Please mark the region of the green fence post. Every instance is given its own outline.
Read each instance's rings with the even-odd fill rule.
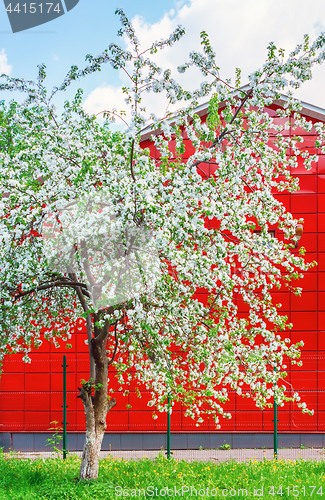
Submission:
[[[167,459],[170,459],[171,455],[170,440],[171,442],[170,427],[170,396],[168,393],[167,400]]]
[[[67,369],[66,360],[66,355],[63,355],[63,459],[66,459],[66,437],[67,439],[66,430],[66,424],[67,426],[66,417],[66,367]]]
[[[277,417],[277,407],[275,391],[277,385],[275,382],[274,387],[274,458],[277,459],[278,449],[278,444],[277,425],[278,422]],[[276,373],[277,369],[275,365],[274,371],[275,371]]]

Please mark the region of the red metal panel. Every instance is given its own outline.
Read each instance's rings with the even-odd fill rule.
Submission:
[[[323,432],[325,431],[325,411],[319,411],[317,412],[318,422],[318,431]],[[320,444],[320,448],[322,445],[323,444]]]
[[[85,430],[86,426],[85,420],[85,416],[84,411],[77,411],[76,424],[76,430],[83,431]]]
[[[292,293],[291,300],[291,310],[294,311],[316,311],[317,309],[317,292],[307,292],[303,291],[301,296],[296,296]]]
[[[183,405],[179,402],[176,401],[172,407],[172,412],[181,411],[183,411]]]
[[[318,232],[325,232],[325,214],[323,213],[319,213],[317,214],[318,222]]]
[[[48,373],[50,369],[50,354],[40,353],[36,352],[30,354],[31,362],[32,363],[26,363],[25,366],[25,373]]]
[[[172,411],[171,418],[170,423],[171,421],[171,431],[181,431],[183,430],[182,425],[183,415],[181,411]],[[166,433],[167,431],[167,414],[165,413],[157,413],[158,417],[155,421],[155,431],[160,432],[162,432]]]
[[[317,262],[318,253],[317,252],[313,252],[307,251],[305,257],[306,263],[310,263],[310,264],[316,261]],[[313,265],[309,270],[308,272],[314,272],[314,273],[318,271],[318,269],[317,265]],[[309,237],[309,233],[307,233],[306,235],[307,239]],[[315,232],[314,234],[316,234]]]
[[[295,213],[294,217],[297,219],[303,218],[304,220],[303,224],[304,228],[304,232],[303,239],[305,235],[305,233],[316,232],[317,232],[317,214],[315,213],[307,213],[309,214],[303,213]],[[302,244],[303,240],[301,240]]]
[[[239,411],[260,411],[256,406],[255,402],[250,398],[245,397],[236,395],[236,412]]]
[[[316,290],[317,288],[317,273],[313,272],[307,272],[302,276],[304,276],[302,279],[294,280],[293,283],[294,286],[302,287],[304,291],[308,291],[312,292]]]
[[[67,414],[67,431],[75,431],[77,426],[77,413],[74,411],[69,411],[68,409]],[[62,420],[62,415],[61,418]],[[63,421],[62,424],[63,426]],[[51,420],[52,422],[52,419]]]
[[[299,373],[309,370],[316,373],[315,370],[317,363],[317,355],[318,351],[317,350],[311,351],[305,350],[301,352],[301,356],[298,360],[303,362],[303,365],[304,366],[300,367],[295,364],[291,364],[291,371],[296,371]]]
[[[74,328],[75,333],[77,333],[82,331],[86,331],[86,322],[84,318],[78,318],[75,323],[75,330]]]
[[[316,431],[317,429],[317,412],[313,415],[305,414],[300,411],[292,411],[291,414],[291,431]]]
[[[306,390],[317,390],[317,370],[309,371],[303,371],[303,366],[302,369],[298,371],[291,371],[291,383],[293,387],[293,390],[297,391]]]
[[[317,260],[318,264],[316,267],[317,270],[321,272],[325,272],[325,253],[319,253],[318,256]]]
[[[312,410],[317,411],[317,407],[318,403],[317,398],[317,391],[299,391],[299,394],[301,398],[301,402],[305,402],[307,405],[308,409]],[[298,411],[297,405],[296,404],[292,404],[292,410],[294,411]]]
[[[325,233],[319,233],[318,236],[318,251],[320,252],[324,252],[325,250]]]
[[[124,396],[122,392],[117,391],[112,394],[111,395],[112,398],[115,398],[116,402],[116,406],[114,408],[118,410],[126,410],[129,404],[129,396],[127,395]],[[137,409],[136,406],[134,408],[132,404],[132,408],[135,410]]]
[[[288,118],[286,118],[278,117],[275,113],[274,117],[273,115],[269,115],[273,117],[273,122],[275,126],[282,125],[280,126],[285,127],[285,125],[288,121]],[[287,136],[290,134],[290,129],[288,128],[284,128],[284,129],[280,135]],[[273,135],[277,134],[278,133],[274,128],[270,129],[270,134]]]
[[[138,397],[137,393],[133,392],[129,392],[129,403],[135,411],[142,410],[147,410],[151,408],[147,406],[147,403],[151,400],[150,393],[146,392],[142,393],[141,397]]]
[[[293,283],[304,288],[302,299],[284,292],[273,293],[274,303],[282,302],[283,308],[279,311],[288,311],[290,319],[299,330],[280,334],[285,337],[291,337],[293,342],[304,340],[305,344],[302,352],[303,370],[295,366],[288,370],[288,379],[295,388],[304,387],[312,392],[302,393],[302,399],[315,405],[317,381],[317,367],[316,354],[318,353],[318,366],[325,369],[325,294],[325,235],[325,186],[325,155],[320,155],[318,165],[319,178],[315,177],[316,167],[314,162],[311,171],[306,171],[302,164],[302,158],[298,158],[298,169],[292,169],[292,174],[300,177],[301,190],[295,194],[278,194],[276,198],[295,214],[296,218],[304,217],[304,234],[300,244],[308,250],[307,261],[316,259],[316,251],[324,250],[319,256],[318,274],[315,268],[306,274],[305,278]],[[32,353],[33,363],[25,366],[21,361],[21,356],[13,356],[10,361],[5,361],[3,374],[0,383],[1,394],[0,405],[7,411],[0,411],[0,422],[7,421],[6,429],[20,430],[24,429],[24,416],[22,409],[25,403],[26,419],[26,429],[37,431],[48,429],[51,420],[62,421],[62,355],[66,353],[68,361],[68,387],[68,430],[84,430],[85,426],[84,414],[81,401],[77,397],[77,387],[81,378],[87,379],[89,375],[88,346],[84,342],[87,337],[83,318],[72,328],[73,338],[68,342],[73,345],[72,351],[67,349],[64,342],[59,350],[45,341],[40,350]],[[152,411],[146,406],[149,396],[147,391],[138,399],[134,390],[139,384],[136,380],[129,383],[130,395],[124,398],[118,390],[119,385],[116,379],[114,370],[110,369],[110,378],[109,387],[116,390],[117,405],[109,414],[107,419],[108,431],[126,432],[130,430],[166,432],[166,413],[159,414],[158,420],[152,419]],[[230,403],[225,405],[225,411],[233,411],[234,415],[231,420],[221,419],[222,431],[252,431],[256,432],[273,430],[273,411],[255,409],[253,401],[239,398],[235,401],[235,393],[230,393]],[[288,405],[278,409],[278,430],[289,431],[315,431],[317,420],[310,420],[309,415],[303,417],[295,405],[291,405],[293,418],[290,425],[290,413]],[[184,419],[181,412],[181,406],[179,402],[174,408],[171,419],[172,431],[215,431],[215,425],[210,417],[198,428],[190,418]],[[325,430],[325,398],[324,405],[319,407],[323,412],[318,414],[319,430]],[[186,150],[183,158],[184,162],[194,151],[189,140],[185,139]],[[325,390],[325,371],[320,371],[318,375],[319,383],[318,390]],[[152,142],[148,140],[143,143],[143,147],[149,147],[152,156],[159,157]],[[207,300],[207,293],[202,289],[197,291],[196,297],[205,304]],[[314,138],[303,133],[305,140],[301,148],[311,147]],[[200,166],[210,176],[215,167],[208,164]],[[247,308],[239,299],[237,302],[240,312],[244,313]],[[316,318],[317,302],[320,311],[317,315],[319,332],[311,331],[317,327]],[[38,394],[18,394],[23,390],[39,392]],[[210,226],[219,225],[219,221],[209,221]],[[323,402],[323,393],[319,393],[319,400]],[[316,219],[317,201],[319,213]],[[128,411],[126,404],[133,406]],[[270,113],[276,112],[274,106]],[[316,238],[317,228],[320,234]],[[320,290],[317,297],[317,285]],[[320,194],[316,197],[317,190]]]
[[[39,353],[49,353],[51,349],[51,343],[43,337],[41,340],[42,340],[42,342],[41,346],[37,348],[36,352]]]
[[[325,175],[318,175],[318,193],[325,193]]]
[[[300,189],[295,193],[302,193],[300,194],[307,193],[317,193],[317,175],[312,175],[309,171],[309,175],[295,175],[294,177],[299,179],[299,185]]]
[[[10,392],[6,393],[6,392],[2,393],[2,391],[0,395],[1,399],[1,413],[3,408],[9,411],[15,411],[19,410],[23,411],[24,409],[24,405],[25,393],[23,392]]]
[[[325,212],[325,194],[318,194],[318,211],[321,212]]]
[[[87,334],[86,330],[81,330],[83,331],[78,331],[77,336],[76,342],[77,352],[80,353],[87,353],[89,352],[88,345],[84,344],[87,339]]]
[[[262,410],[257,410],[255,411],[236,411],[236,431],[262,431]]]
[[[155,158],[156,153],[156,149],[154,143],[154,142],[149,139],[144,141],[141,144],[142,149],[149,149],[150,153],[150,156],[153,158]]]
[[[207,218],[205,220],[205,227],[207,227],[209,229],[219,229],[220,227],[220,220],[219,220],[215,217],[211,219]]]
[[[318,154],[318,173],[320,174],[325,173],[325,155],[320,154],[319,156]]]
[[[312,162],[311,168],[310,170],[306,170],[303,159],[300,157],[298,157],[298,164],[297,168],[291,168],[291,174],[293,175],[297,174],[302,175],[306,175],[306,176],[310,175],[318,173],[317,172],[317,164],[316,162]]]
[[[51,411],[61,411],[61,415],[62,413],[63,397],[63,392],[57,392],[51,391],[50,398],[50,403]],[[74,392],[67,392],[67,407],[69,411],[75,411],[77,408],[77,401],[80,401],[80,398],[77,398],[78,394],[78,390]],[[81,410],[82,408],[82,404],[81,404],[79,409]]]
[[[76,406],[77,412],[83,412],[84,410],[83,404],[81,400],[81,399],[76,397]],[[78,394],[79,393],[75,393],[77,397]]]
[[[291,197],[291,211],[293,214],[298,213],[312,213],[317,212],[317,196],[314,194],[295,194],[295,195]]]
[[[301,143],[296,143],[296,145],[297,149],[301,151],[306,150],[312,155],[314,154],[318,154],[319,150],[318,149],[314,147],[315,143],[313,136],[305,136],[303,142]]]
[[[319,310],[325,310],[325,292],[318,292],[318,306]]]
[[[53,373],[58,372],[62,374],[63,366],[63,355],[59,353],[60,354],[57,354],[51,353],[50,358],[50,371]],[[75,373],[77,368],[76,365],[76,353],[70,351],[66,354],[67,364],[67,372],[70,372]]]
[[[77,427],[77,417],[78,413],[75,411],[71,411],[67,410],[67,431],[70,432],[74,432],[78,430]],[[63,425],[63,421],[62,408],[61,411],[53,411],[51,410],[49,418],[50,422],[57,422],[57,426],[61,428],[62,430]],[[80,427],[79,430],[84,431],[85,431],[85,427]],[[50,424],[48,428],[48,431],[53,425],[55,424]]]
[[[228,401],[223,405],[221,402],[220,404],[224,409],[225,412],[231,412],[235,410],[236,404],[236,398],[237,396],[235,392],[233,391],[229,391],[228,394]]]
[[[176,157],[176,143],[174,139],[172,139],[172,140],[168,142],[168,147],[169,151],[173,154],[172,155],[170,159],[175,159]]]
[[[208,303],[209,295],[205,293],[206,294],[196,293],[193,295],[193,299],[194,299],[206,306],[208,305]]]
[[[318,390],[325,390],[325,371],[318,371]],[[324,334],[325,336],[325,331]]]
[[[219,416],[219,424],[217,424],[221,426],[221,429],[216,429],[216,425],[212,418],[209,422],[209,430],[214,432],[217,430],[220,432],[231,432],[236,430],[236,414],[232,412],[232,417],[229,419],[224,418],[221,416]]]
[[[74,344],[72,343],[70,338],[67,342],[65,342],[61,339],[58,339],[59,345],[59,347],[56,347],[56,346],[52,344],[51,347],[51,353],[60,355],[62,357],[63,354],[67,354],[69,351],[68,347],[67,349],[67,344]]]
[[[321,291],[325,291],[325,272],[318,272],[318,290]]]
[[[0,423],[3,430],[22,430],[24,427],[24,412],[22,411],[11,411],[3,410],[1,411],[0,412]]]
[[[292,343],[296,343],[302,341],[304,342],[304,346],[300,349],[303,350],[316,350],[317,348],[317,331],[313,332],[302,332],[292,331],[291,334],[291,339]]]
[[[116,377],[116,373],[114,369],[114,372],[109,373],[109,380],[108,384],[109,390],[112,389],[114,390],[114,395],[118,392],[120,387],[120,383],[118,382],[118,378]],[[128,390],[132,390],[131,387],[128,387]]]
[[[51,390],[54,391],[62,391],[63,389],[63,375],[59,373],[51,373]],[[76,374],[74,373],[67,373],[67,378],[66,376],[67,383],[66,388],[67,386],[67,391],[69,391],[73,392],[77,390],[77,387],[79,383],[79,379],[77,383]],[[41,389],[36,389],[39,390],[43,390]],[[50,376],[49,374],[48,377]]]
[[[50,395],[51,394],[47,393],[25,392],[25,410],[28,411],[45,411],[49,412],[50,408]]]
[[[20,391],[24,390],[24,373],[7,373],[5,372],[1,374],[0,381],[0,390],[3,391]]]
[[[108,413],[107,418],[107,428],[112,428],[114,427],[123,431],[127,431],[129,428],[128,422],[129,416],[129,412],[126,410],[120,410],[115,408],[117,407],[115,407]]]
[[[238,308],[238,312],[241,313],[247,313],[249,310],[249,305],[239,296],[236,302]]]
[[[112,430],[126,431],[129,429],[128,422],[129,413],[127,410],[123,411],[116,410],[114,407],[109,413],[107,417],[107,431]],[[79,420],[79,424],[80,426],[80,422]]]
[[[2,364],[2,373],[4,372],[11,373],[24,372],[25,363],[22,360],[24,355],[20,354],[14,354],[10,356],[5,356],[5,357]]]
[[[141,383],[135,378],[133,371],[132,374],[133,377],[131,381],[130,380],[127,387],[128,391],[137,392],[138,389],[141,393],[144,392],[148,392],[148,388],[143,384],[139,384]],[[109,388],[112,388],[117,391],[118,390],[120,386],[115,375],[115,370],[113,374],[109,373],[109,377],[110,379],[109,384]]]
[[[299,247],[304,247],[308,253],[314,252],[315,254],[317,251],[317,233],[304,233],[299,243]],[[307,256],[307,261],[311,261],[314,260],[308,257],[310,256]]]
[[[318,328],[321,330],[325,330],[325,312],[318,312]]]
[[[203,431],[208,431],[209,429],[209,423],[207,419],[203,420],[205,421],[198,426],[197,425],[196,420],[193,420],[189,417],[185,417],[183,414],[182,420],[183,424],[182,425],[182,430],[185,431],[190,431],[194,432]],[[223,419],[223,423],[225,422]]]
[[[313,126],[310,132],[301,127],[291,125],[291,135],[293,135],[298,136],[296,135],[302,136],[304,140],[308,139],[313,141],[314,143],[316,139],[316,132]],[[305,116],[306,120],[310,123],[314,124],[317,121],[307,116]]]
[[[291,322],[293,323],[293,327],[295,328],[299,328],[300,331],[304,331],[317,330],[317,318],[316,314],[313,314],[309,312],[296,312],[296,311],[291,313]]]
[[[273,292],[272,295],[274,304],[282,304],[282,307],[279,309],[280,313],[284,311],[289,311],[290,307],[290,293],[288,292]]]
[[[287,404],[284,408],[278,407],[278,421],[277,423],[279,431],[289,431],[290,427],[290,413],[287,409]],[[271,410],[265,410],[262,412],[263,420],[263,431],[274,431],[274,413],[273,409]]]
[[[320,350],[324,350],[325,352],[325,331],[319,331],[318,334],[318,347],[320,353]]]
[[[167,415],[168,414],[164,413],[157,412],[157,416],[158,418],[154,420],[152,417],[153,411],[152,409],[151,414],[151,421],[149,415],[148,418],[147,416],[149,425],[148,430],[150,429],[151,431],[162,432],[166,433],[167,431]],[[173,424],[174,419],[176,419],[176,427],[178,426],[179,427],[179,423],[181,423],[182,419],[183,418],[179,415],[175,415],[176,412],[172,412],[171,417],[171,429]],[[132,419],[132,422],[136,421],[136,415],[132,415],[130,411],[130,423]],[[180,430],[178,427],[178,429],[175,430]]]
[[[182,420],[183,420],[181,411],[173,411],[171,415],[171,431],[182,431],[182,424],[183,426]],[[167,415],[165,415],[165,427],[161,429],[161,430],[166,432],[167,428]],[[157,418],[156,423],[156,430],[158,430],[158,419]]]
[[[39,376],[39,374],[31,373],[26,373],[25,376],[25,390],[30,392],[35,391],[49,391],[50,389],[50,374],[48,373],[42,373],[42,376]]]
[[[318,397],[318,401],[316,406],[312,406],[312,410],[313,409],[319,413],[325,411],[325,400],[323,391],[321,394],[319,391],[318,395],[316,392],[316,394]],[[324,413],[321,414],[324,416]],[[318,420],[320,421],[320,417]],[[325,422],[324,423],[325,425]]]
[[[185,147],[185,151],[183,154],[183,160],[186,160],[195,153],[195,149],[192,144],[192,143],[189,139],[185,139],[183,142]]]
[[[86,374],[87,379],[89,376],[89,360],[88,353],[86,353],[78,352],[76,357],[77,367],[77,371],[80,373]]]
[[[33,431],[37,431],[41,430],[44,431],[49,429],[50,427],[50,415],[48,411],[25,411],[25,429],[28,430]]]
[[[197,170],[198,174],[203,178],[206,178],[210,176],[211,174],[210,169],[210,165],[205,163],[201,163],[197,166]]]
[[[318,338],[318,350],[316,354],[315,352],[315,366],[316,364],[316,359],[317,361],[317,370],[324,370],[325,368],[325,353],[320,346],[319,339],[319,335]],[[318,334],[320,333],[322,332],[318,332]],[[316,370],[316,365],[315,368]]]
[[[290,211],[291,203],[291,196],[288,194],[281,194],[277,195],[276,194],[276,199],[283,204],[286,209]]]

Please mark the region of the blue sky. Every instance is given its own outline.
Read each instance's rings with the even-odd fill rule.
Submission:
[[[303,33],[309,33],[312,39],[325,29],[325,0],[314,0],[312,9],[304,0],[195,0],[154,2],[150,0],[121,0],[82,0],[69,12],[57,19],[36,28],[17,33],[12,33],[3,2],[0,0],[0,72],[10,72],[10,76],[34,79],[37,73],[37,64],[46,63],[49,88],[61,82],[71,65],[76,64],[82,67],[87,53],[95,55],[101,52],[112,42],[125,43],[115,35],[120,26],[118,16],[114,15],[116,7],[123,7],[128,17],[133,21],[140,39],[145,46],[156,38],[166,37],[178,24],[182,24],[188,32],[182,41],[158,56],[158,62],[175,70],[176,66],[185,61],[190,50],[199,49],[199,34],[202,29],[210,33],[212,44],[217,54],[217,60],[224,78],[232,77],[236,66],[242,67],[245,82],[245,75],[259,67],[264,61],[267,45],[271,40],[289,50],[302,41]],[[81,81],[72,88],[84,87],[85,107],[89,112],[97,112],[104,108],[123,106],[123,99],[119,89],[124,82],[122,75],[106,66],[105,70]],[[325,94],[323,87],[325,68],[315,71],[315,79],[298,92],[298,97],[319,106],[325,107]],[[196,85],[201,81],[199,75],[190,74],[182,83]],[[148,100],[149,104],[163,113],[163,103]],[[0,91],[0,99],[8,98],[8,94]],[[68,92],[64,97],[70,97]]]
[[[34,79],[37,74],[37,65],[44,62],[47,66],[48,84],[51,87],[61,82],[72,64],[76,64],[82,67],[85,63],[85,55],[89,53],[94,55],[100,53],[112,42],[122,43],[121,39],[116,34],[120,26],[118,16],[114,15],[116,7],[123,7],[130,19],[137,14],[145,17],[148,22],[154,22],[162,17],[166,11],[170,11],[174,6],[173,0],[167,0],[163,2],[148,2],[148,0],[124,1],[119,4],[111,0],[82,0],[68,13],[50,22],[34,28],[17,33],[12,33],[9,21],[2,0],[0,0],[0,50],[4,49],[7,59],[7,64],[12,67],[10,75],[14,77],[23,77],[27,79]],[[95,86],[101,84],[102,75],[97,75],[87,80],[83,80],[81,84],[86,94]],[[108,82],[118,84],[118,74],[111,70]],[[12,6],[18,4],[17,0],[13,0]]]

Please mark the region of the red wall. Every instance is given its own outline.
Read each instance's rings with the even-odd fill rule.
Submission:
[[[319,266],[306,273],[301,285],[304,290],[301,298],[282,292],[274,293],[275,301],[283,304],[283,312],[287,313],[294,326],[293,331],[285,334],[294,342],[302,340],[306,343],[302,349],[303,367],[289,366],[288,379],[288,388],[299,392],[302,398],[316,413],[312,416],[302,414],[291,402],[278,409],[278,430],[289,432],[325,432],[325,426],[325,338],[325,155],[320,155],[318,163],[308,173],[302,166],[292,172],[300,178],[300,191],[293,194],[279,194],[279,198],[296,218],[304,217],[304,233],[299,245],[306,247],[306,260],[318,260]],[[67,413],[68,431],[84,431],[85,421],[81,402],[77,397],[80,379],[88,376],[87,346],[83,343],[87,336],[81,320],[71,338],[72,349],[56,348],[45,341],[40,349],[31,354],[32,364],[26,364],[21,361],[22,355],[16,355],[5,359],[0,384],[0,432],[11,431],[47,431],[51,421],[57,420],[62,423],[62,356],[66,353],[68,366],[67,383]],[[117,391],[114,395],[118,403],[107,418],[107,432],[166,432],[166,414],[159,415],[157,420],[152,419],[152,411],[146,405],[149,396],[145,392],[141,399],[136,396],[135,387],[131,385],[129,395],[125,397]],[[273,410],[257,411],[251,401],[232,393],[225,409],[233,413],[232,420],[222,420],[220,432],[267,432],[273,429]],[[213,422],[207,421],[198,428],[192,420],[183,416],[181,404],[174,408],[171,420],[173,431],[186,432],[193,431],[197,432],[216,431]],[[313,133],[298,132],[305,137],[302,146],[312,152],[314,138]],[[118,391],[118,384],[112,372],[110,386]],[[149,147],[155,155],[152,142],[144,140],[143,147]],[[205,166],[207,174],[212,173],[213,164]],[[192,153],[189,144],[183,160]],[[276,237],[281,238],[281,233],[276,232]]]

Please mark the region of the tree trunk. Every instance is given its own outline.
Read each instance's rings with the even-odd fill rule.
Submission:
[[[79,479],[81,480],[86,479],[98,479],[99,455],[104,435],[104,432],[100,432],[96,433],[86,431],[86,436],[82,456]]]
[[[101,340],[97,339],[92,339],[92,350],[95,362],[95,373],[96,371],[95,381],[91,379],[83,384],[79,391],[79,396],[82,400],[85,412],[86,422],[86,436],[83,451],[79,478],[80,480],[89,479],[98,479],[99,455],[106,427],[106,419],[108,411],[117,403],[115,399],[108,401],[107,396],[108,374],[108,363],[105,348],[106,337]]]

